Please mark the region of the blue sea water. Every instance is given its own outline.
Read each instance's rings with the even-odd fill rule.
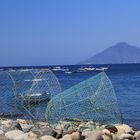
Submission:
[[[115,90],[118,101],[120,112],[121,110],[123,122],[130,125],[135,128],[140,129],[140,64],[125,64],[123,65],[93,65],[93,67],[108,67],[108,70],[105,71],[112,82],[113,85]],[[68,88],[79,82],[84,80],[99,73],[99,71],[92,71],[94,72],[75,73],[69,74],[59,73],[55,75],[57,75],[59,79],[63,90]],[[78,68],[83,66],[70,66],[69,69],[73,70],[73,71]]]
[[[115,90],[118,101],[120,112],[121,110],[123,122],[135,128],[140,129],[140,64],[124,64],[120,65],[118,64],[116,65],[94,65],[92,66],[97,68],[102,67],[108,67],[108,70],[105,71],[112,82],[113,85]],[[101,71],[83,72],[76,72],[77,70],[78,69],[82,67],[86,67],[88,66],[79,65],[75,65],[73,66],[61,66],[61,68],[67,68],[73,73],[69,74],[62,72],[64,71],[55,72],[55,73],[59,80],[62,88],[62,91],[69,88],[74,85],[99,73]],[[43,68],[48,67],[46,66],[43,67],[38,67],[39,68]],[[36,68],[37,67],[32,67],[32,68]],[[51,66],[48,68],[52,68]]]

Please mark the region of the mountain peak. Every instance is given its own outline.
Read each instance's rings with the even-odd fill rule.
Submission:
[[[113,46],[120,47],[120,46],[123,47],[130,46],[128,43],[124,42],[117,42],[119,43],[115,43],[117,44]]]
[[[82,64],[114,64],[131,63],[140,63],[140,48],[127,44],[129,43],[123,42],[118,42],[120,43],[116,43],[115,45],[108,48],[98,54],[97,54],[94,56],[83,62]]]
[[[130,44],[126,43],[128,42],[119,42],[115,44],[118,45],[125,45],[125,46]]]

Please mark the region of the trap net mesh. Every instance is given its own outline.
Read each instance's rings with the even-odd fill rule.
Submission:
[[[47,69],[29,70],[23,69],[21,70],[12,70],[4,71],[0,72],[0,102],[1,100],[0,106],[1,104],[0,112],[0,116],[3,117],[19,118],[19,116],[22,118],[26,119],[39,120],[44,120],[45,118],[45,109],[48,102],[52,97],[61,92],[61,88],[58,80],[51,70]]]
[[[52,127],[56,127],[60,122],[71,121],[90,121],[94,121],[99,123],[108,124],[121,123],[121,115],[118,108],[117,101],[114,90],[110,81],[107,76],[104,72],[101,72],[101,73],[70,88],[52,98],[49,102],[46,111],[46,116],[47,120]]]

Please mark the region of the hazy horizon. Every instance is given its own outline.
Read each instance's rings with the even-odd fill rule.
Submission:
[[[27,1],[29,0],[20,1],[16,0],[7,0],[3,1],[0,1],[0,58],[0,66],[30,66],[39,65],[63,65],[67,64],[70,65],[75,64],[89,58],[107,48],[119,42],[126,42],[132,45],[140,47],[139,35],[140,37],[140,30],[139,26],[140,22],[139,15],[140,10],[139,7],[140,1],[123,0],[114,1],[110,0],[106,1],[96,0],[92,1],[92,0],[85,1],[85,0],[70,1],[60,0],[62,1],[52,0],[48,1],[44,0],[40,1],[34,0]]]

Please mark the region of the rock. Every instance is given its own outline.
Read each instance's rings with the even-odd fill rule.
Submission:
[[[16,122],[13,122],[11,128],[12,129],[17,129],[22,131],[22,128],[20,124]]]
[[[122,135],[118,136],[119,140],[129,139],[134,140],[134,136],[133,135],[124,133],[125,134],[120,134]]]
[[[57,129],[64,129],[65,123],[64,125],[64,121],[63,123],[59,123],[54,127]]]
[[[69,130],[63,133],[63,136],[67,134],[73,134],[71,133],[78,131],[76,129],[72,129],[70,130]]]
[[[113,138],[113,140],[119,140],[118,135],[116,134],[112,134]]]
[[[27,139],[27,133],[23,134],[22,134],[13,138],[13,140],[23,140]]]
[[[118,134],[129,133],[134,133],[133,129],[129,126],[125,124],[121,124],[123,125],[116,125],[117,131],[118,129]]]
[[[103,129],[102,131],[103,135],[104,136],[102,136],[104,140],[112,140],[113,138],[112,133],[107,129]]]
[[[13,140],[38,140],[38,136],[35,134],[31,132],[27,132],[29,133],[22,134],[13,138]]]
[[[57,132],[56,137],[54,134],[53,136],[58,139],[62,138],[63,132],[63,130],[57,130],[55,129],[56,134]]]
[[[102,130],[103,134],[111,136],[112,135],[110,131],[108,129],[104,129]]]
[[[13,131],[9,131],[5,133],[5,136],[9,139],[11,140],[12,139],[15,137],[19,136],[20,135],[24,134],[22,131],[18,130],[11,130]]]
[[[6,128],[10,128],[12,125],[13,121],[11,120],[4,120],[6,121],[2,121],[1,124]]]
[[[0,130],[0,135],[4,134],[3,130]]]
[[[82,132],[85,131],[91,131],[96,129],[95,122],[94,121],[90,121],[88,122],[84,122],[80,123],[79,127],[78,125],[78,130]]]
[[[72,127],[70,123],[68,123],[64,125],[63,129],[67,131],[68,130],[72,128],[70,127]]]
[[[27,134],[25,137],[25,140],[38,140],[38,136],[32,132],[30,132],[28,133]]]
[[[43,136],[39,139],[42,140],[57,140],[57,139],[51,136],[46,135],[44,136]]]
[[[71,135],[67,134],[65,135],[60,139],[58,140],[72,140],[72,139]]]
[[[44,127],[49,126],[49,124],[45,122],[37,122],[36,125],[38,125],[40,127]]]
[[[23,129],[21,128],[20,124],[15,121],[7,120],[8,121],[4,121],[0,124],[2,124],[0,127],[0,129],[6,132],[10,130],[18,130],[16,129],[21,130]]]
[[[103,140],[112,140],[113,139],[112,135],[111,137],[107,135],[103,134],[105,135],[102,136]]]
[[[136,131],[134,137],[137,139],[135,140],[140,140],[140,131]]]
[[[20,119],[15,120],[18,122],[16,123],[25,124],[27,123],[26,120]]]
[[[4,120],[6,121],[2,121],[1,124],[3,125],[7,125],[12,124],[13,121],[11,120]]]
[[[80,132],[73,132],[71,135],[72,140],[80,140],[81,139],[81,135]]]
[[[0,134],[0,140],[7,140],[9,139],[4,136],[5,135]]]
[[[4,131],[2,132],[6,132],[10,129],[5,126],[6,125],[1,125],[0,128],[0,130]]]
[[[81,133],[79,132],[73,132],[72,134],[68,134],[64,135],[61,139],[58,140],[81,140]]]
[[[40,128],[40,129],[33,127],[31,130],[31,131],[39,136],[47,135],[51,136],[55,136],[54,137],[57,135],[57,131],[56,133],[53,129],[47,127],[45,128]]]
[[[22,129],[22,131],[26,132],[25,133],[30,131],[34,126],[35,125],[22,124],[20,124],[20,125]]]
[[[97,130],[101,130],[101,128],[98,124],[95,129]]]
[[[109,125],[105,126],[106,129],[110,131],[110,133],[117,133],[118,131],[118,130],[115,126],[111,125]]]
[[[103,133],[100,131],[95,132],[97,131],[91,131],[89,132],[85,132],[81,134],[84,136],[85,136],[86,140],[103,140],[103,136],[102,138]]]

